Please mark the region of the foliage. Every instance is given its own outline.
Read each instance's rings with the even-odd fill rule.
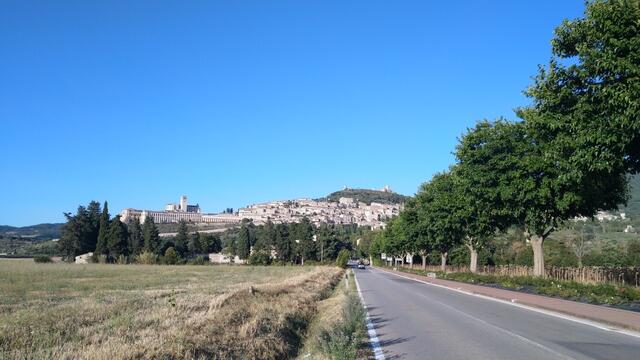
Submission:
[[[187,244],[189,240],[189,234],[187,222],[183,218],[179,222],[178,229],[177,233],[173,240],[174,246],[175,251],[182,257],[186,255],[187,251]]]
[[[113,259],[118,259],[121,255],[125,256],[129,254],[128,244],[128,240],[129,236],[127,227],[124,223],[120,221],[120,217],[118,214],[110,223],[107,238],[107,248],[109,256]]]
[[[342,268],[346,268],[349,260],[350,258],[350,253],[351,252],[346,249],[342,249],[338,254],[338,255],[336,259],[336,265]]]
[[[566,281],[562,281],[547,279],[536,277],[513,277],[475,274],[467,273],[438,273],[439,278],[484,285],[497,285],[509,289],[522,291],[526,290],[542,295],[555,296],[567,299],[590,302],[596,304],[613,304],[636,303],[640,304],[640,289],[630,286],[618,286],[607,284],[602,284],[592,285]]]
[[[179,255],[177,251],[172,247],[169,247],[165,252],[164,256],[162,258],[162,263],[168,265],[173,265],[177,264],[181,260]]]
[[[205,265],[209,264],[209,262],[208,257],[202,256],[197,256],[197,257],[193,259],[188,262],[189,265]]]
[[[353,198],[359,202],[369,205],[373,202],[387,204],[397,204],[404,203],[408,198],[406,196],[392,192],[380,191],[368,189],[346,189],[329,194],[325,199],[334,202],[338,202],[341,197]]]
[[[157,255],[149,251],[143,251],[143,252],[139,254],[136,258],[136,263],[140,264],[149,265],[156,264],[158,259]]]
[[[110,216],[108,210],[108,203],[105,201],[99,221],[99,230],[95,248],[94,253],[100,255],[104,255],[108,254],[108,249],[107,240],[109,228],[110,221]]]
[[[71,261],[77,255],[88,252],[94,251],[96,246],[99,226],[100,208],[100,204],[92,200],[87,207],[79,206],[75,215],[68,213],[64,213],[67,221],[62,227],[61,232],[61,236],[58,242],[59,249],[63,256],[67,261]]]
[[[237,252],[237,256],[241,259],[248,259],[250,254],[251,242],[252,238],[251,236],[251,232],[247,224],[243,223],[241,226],[239,234],[237,241],[237,246],[236,248]]]
[[[117,258],[116,263],[120,265],[124,265],[128,263],[128,258],[124,254],[120,254]]]
[[[274,224],[269,218],[266,223],[258,229],[254,246],[254,250],[259,250],[270,251],[274,247],[276,240],[276,230]]]
[[[129,249],[129,253],[134,256],[138,255],[139,253],[143,251],[144,245],[144,240],[142,231],[142,227],[138,218],[136,218],[128,225],[129,233],[129,243],[128,245]]]
[[[313,240],[314,228],[308,218],[304,217],[299,223],[293,223],[289,224],[290,234],[291,240],[293,240],[292,246],[295,252],[296,258],[307,260],[316,260],[320,257],[317,256],[316,244]]]
[[[357,351],[364,336],[365,312],[363,307],[357,295],[352,293],[347,296],[347,300],[342,311],[342,320],[330,328],[322,330],[319,337],[319,343],[321,351],[332,359],[339,360],[353,360],[357,359]]]
[[[270,265],[271,263],[271,259],[270,254],[266,252],[263,250],[258,250],[256,251],[255,251],[249,256],[248,261],[250,265]]]
[[[550,149],[555,156],[554,161],[565,160],[575,166],[577,171],[567,175],[579,177],[587,189],[610,192],[614,200],[623,192],[624,182],[619,176],[640,171],[640,123],[638,116],[640,109],[640,68],[637,61],[640,56],[640,5],[638,1],[598,0],[588,2],[583,17],[571,21],[565,20],[555,31],[555,36],[552,42],[552,57],[547,67],[540,69],[533,85],[526,92],[533,100],[533,106],[520,112],[539,139],[552,142]]]
[[[187,250],[189,254],[194,254],[201,253],[203,250],[202,245],[201,236],[199,232],[196,232],[190,236],[187,245]]]
[[[454,175],[450,172],[435,174],[430,182],[423,184],[416,196],[416,200],[418,208],[418,213],[425,229],[425,235],[429,240],[432,249],[438,251],[442,254],[446,254],[457,245],[462,243],[464,238],[463,225],[458,215],[460,204],[456,198],[455,180]],[[406,251],[406,245],[401,248]]]
[[[154,253],[159,254],[160,243],[159,232],[153,218],[149,216],[145,220],[142,229],[143,236],[144,242],[144,251],[150,252]]]
[[[44,255],[39,255],[34,257],[34,262],[39,263],[51,263],[52,261],[51,257]]]

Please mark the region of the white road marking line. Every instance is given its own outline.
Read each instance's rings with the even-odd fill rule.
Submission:
[[[552,354],[559,358],[570,360],[576,360],[569,356],[565,355],[550,348],[539,343],[522,336],[518,334],[483,320],[449,305],[433,299],[429,297],[429,300],[454,311],[473,320],[477,321],[481,323],[486,326],[493,328],[506,334],[514,337],[524,342],[539,348]],[[425,294],[417,293],[420,297],[428,298]]]
[[[544,309],[534,307],[491,297],[445,286],[428,282],[387,271],[377,270],[379,271],[428,285],[442,288],[468,295],[474,296],[488,300],[498,302],[547,315],[558,318],[597,328],[601,330],[618,333],[638,338],[640,338],[640,333],[630,330],[619,328],[580,318]]]
[[[376,360],[385,360],[385,357],[382,351],[378,337],[374,327],[371,320],[365,301],[363,297],[355,271],[352,271],[356,285],[359,296],[362,304],[365,310],[368,333],[369,338],[374,354]]]

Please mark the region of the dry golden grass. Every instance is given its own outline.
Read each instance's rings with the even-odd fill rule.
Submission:
[[[297,357],[297,360],[330,360],[331,356],[325,353],[321,350],[320,339],[321,333],[325,330],[336,326],[343,320],[343,311],[348,301],[350,296],[357,296],[357,289],[352,271],[347,271],[348,277],[343,276],[341,281],[334,289],[332,295],[318,302],[317,313],[310,324],[304,345]],[[356,355],[357,359],[373,359],[374,357],[369,345],[368,338],[364,337]],[[363,322],[363,332],[367,328]]]
[[[168,266],[35,264],[27,261],[0,261],[0,358],[125,359],[174,359],[178,358],[273,359],[295,356],[307,325],[316,312],[317,303],[329,294],[343,272],[337,268],[319,267],[237,267],[215,266]]]

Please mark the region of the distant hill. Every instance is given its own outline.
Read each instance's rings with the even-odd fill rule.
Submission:
[[[341,197],[353,198],[362,203],[370,204],[372,202],[388,204],[395,204],[404,203],[409,197],[397,193],[367,189],[345,189],[330,194],[326,197],[318,200],[325,200],[333,202],[338,202]]]
[[[20,227],[16,227],[5,225],[0,225],[0,235],[16,237],[22,237],[38,239],[51,239],[60,237],[61,229],[63,223],[44,223],[35,225]]]
[[[640,217],[640,174],[631,176],[630,183],[630,198],[626,207],[621,205],[620,210],[621,212],[625,212],[627,216],[634,217]]]

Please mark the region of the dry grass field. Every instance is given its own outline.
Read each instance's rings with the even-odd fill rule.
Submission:
[[[94,359],[173,359],[177,358],[264,359],[288,358],[296,355],[308,324],[315,314],[318,302],[329,295],[341,277],[343,270],[327,267],[276,267],[180,266],[37,264],[28,260],[0,260],[0,358],[14,359],[33,358]]]

